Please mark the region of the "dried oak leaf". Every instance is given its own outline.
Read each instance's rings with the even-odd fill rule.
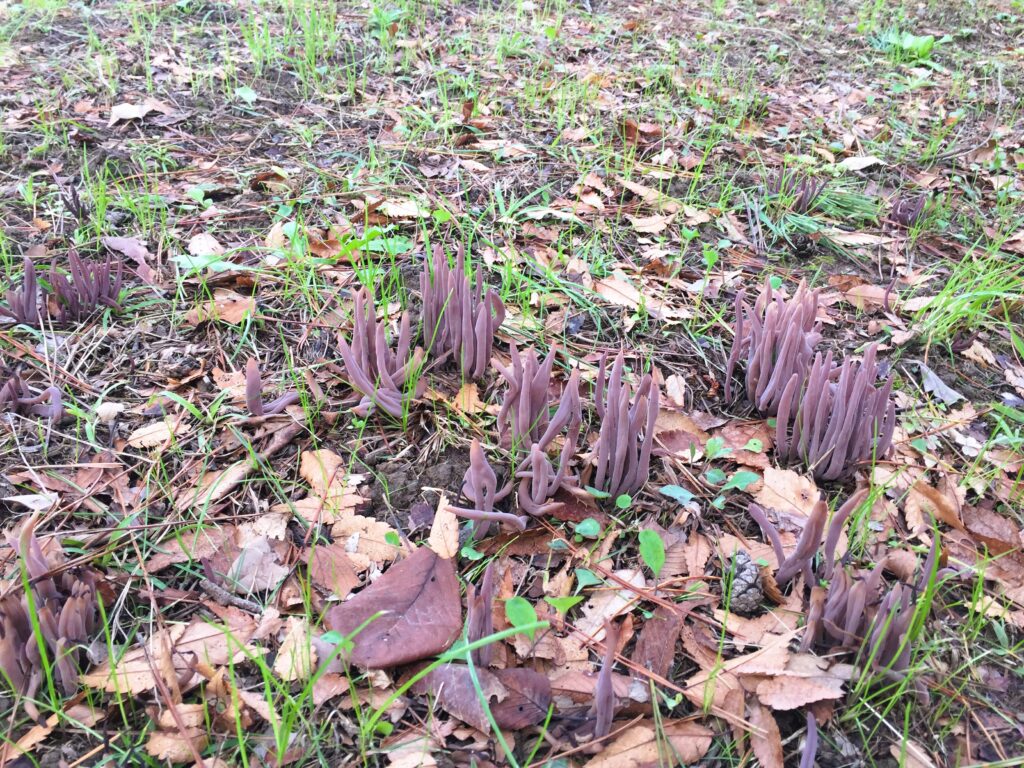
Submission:
[[[822,659],[810,654],[790,654],[784,672],[759,682],[756,687],[756,693],[761,703],[775,710],[790,710],[816,702],[841,698],[843,694],[843,685],[852,677],[853,667],[847,664],[832,664],[826,659]]]
[[[657,725],[650,721],[643,721],[627,730],[600,754],[587,763],[585,768],[643,768],[663,764],[666,742],[671,751],[673,763],[683,765],[701,760],[709,749],[713,735],[712,731],[692,721],[665,721]]]
[[[755,703],[750,709],[749,720],[756,729],[751,731],[751,746],[762,768],[784,768],[783,749],[779,727],[769,708]]]
[[[685,615],[684,610],[660,605],[649,619],[645,621],[633,654],[633,660],[638,666],[664,678],[668,677],[675,655],[676,643]]]
[[[204,728],[186,728],[184,733],[177,731],[155,731],[151,733],[146,745],[146,751],[150,756],[173,763],[193,762],[195,753],[201,753],[209,743],[209,737]]]
[[[441,558],[427,547],[420,547],[410,556],[392,566],[375,582],[349,601],[333,608],[327,614],[325,624],[331,630],[351,637],[363,623],[369,622],[354,638],[349,660],[360,667],[380,669],[413,662],[442,652],[451,646],[459,636],[462,626],[462,610],[459,584],[452,561]]]

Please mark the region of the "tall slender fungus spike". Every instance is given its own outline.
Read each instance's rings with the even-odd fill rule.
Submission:
[[[732,347],[727,364],[725,394],[727,400],[732,400],[732,379],[735,369],[741,358],[746,357],[745,381],[747,396],[758,410],[768,415],[776,415],[783,398],[785,389],[795,374],[801,379],[821,338],[820,325],[816,320],[819,301],[818,291],[809,291],[805,283],[801,282],[792,298],[786,301],[771,288],[771,282],[767,280],[752,310],[745,302],[743,292],[738,293],[735,304],[736,322]]]
[[[780,459],[793,463],[802,462],[810,467],[816,479],[824,481],[836,480],[848,476],[857,465],[872,458],[882,458],[888,452],[895,429],[895,406],[890,397],[891,381],[877,388],[874,384],[877,374],[876,345],[870,345],[860,365],[848,360],[839,369],[833,368],[831,355],[815,355],[798,393],[791,382],[783,396],[777,418],[776,447]]]
[[[596,449],[596,469],[593,481],[594,487],[615,497],[624,494],[632,494],[641,488],[648,478],[659,400],[659,391],[650,373],[645,375],[634,392],[624,379],[625,355],[620,351],[609,371],[607,367],[607,356],[603,355],[599,364],[595,390],[596,407],[601,423]]]
[[[467,379],[479,379],[484,375],[492,351],[495,332],[504,320],[505,308],[496,291],[490,288],[484,291],[482,274],[478,269],[473,282],[466,273],[464,248],[460,243],[456,260],[456,268],[452,270],[441,246],[435,246],[432,259],[425,261],[420,277],[420,286],[423,305],[422,314],[424,341],[430,354],[435,357],[451,354],[458,365],[462,376]]]
[[[403,312],[399,322],[399,333],[393,350],[388,343],[386,333],[386,322],[377,320],[373,294],[365,287],[356,292],[354,305],[353,330],[351,343],[342,337],[338,338],[339,349],[349,381],[353,388],[364,396],[354,411],[360,415],[367,415],[374,406],[396,418],[400,418],[407,412],[410,402],[422,393],[426,382],[416,379],[424,354],[420,347],[411,352],[411,326],[408,312]]]

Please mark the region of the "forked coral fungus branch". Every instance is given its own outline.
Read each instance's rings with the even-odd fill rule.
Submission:
[[[641,488],[648,478],[650,470],[650,460],[654,439],[654,428],[659,406],[659,391],[650,372],[644,376],[634,391],[624,379],[625,359],[621,350],[608,372],[606,355],[601,356],[595,390],[596,410],[601,421],[596,453],[596,470],[593,481],[594,487],[615,497],[634,493]]]
[[[493,349],[494,333],[504,320],[505,308],[496,291],[489,287],[484,293],[482,270],[476,270],[474,287],[465,271],[465,249],[460,243],[458,250],[455,269],[451,268],[441,245],[435,246],[432,260],[425,262],[420,278],[424,340],[431,355],[438,356],[451,352],[463,376],[468,379],[479,379],[485,372]]]
[[[386,333],[386,322],[377,321],[373,294],[364,287],[355,294],[354,323],[351,343],[339,336],[339,349],[350,384],[364,396],[354,411],[359,415],[366,416],[374,405],[395,418],[400,418],[406,413],[410,401],[419,395],[424,385],[421,380],[415,388],[409,385],[415,381],[422,363],[424,353],[421,348],[411,349],[411,326],[408,312],[403,312],[399,324],[399,334],[394,350],[389,346]]]

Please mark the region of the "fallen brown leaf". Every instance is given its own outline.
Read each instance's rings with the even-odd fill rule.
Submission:
[[[619,736],[601,753],[586,764],[585,768],[647,768],[663,764],[665,746],[670,748],[674,765],[694,763],[702,759],[710,747],[713,735],[712,731],[692,721],[680,720],[676,721],[663,721],[657,724],[645,721],[631,727]]]
[[[452,561],[440,557],[427,547],[419,547],[412,555],[392,566],[375,582],[348,601],[329,610],[325,620],[326,627],[352,637],[353,647],[348,660],[360,667],[378,669],[412,662],[444,651],[458,638],[462,627],[462,608],[459,584]],[[355,631],[368,622],[357,635]]]

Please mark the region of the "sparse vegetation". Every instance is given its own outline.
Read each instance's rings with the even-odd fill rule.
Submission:
[[[477,765],[550,766],[1018,765],[1024,753],[1024,518],[1021,514],[1024,471],[1024,127],[1019,96],[1024,9],[1018,1],[920,2],[518,0],[414,2],[26,0],[0,5],[0,694],[0,766],[201,766]]]

